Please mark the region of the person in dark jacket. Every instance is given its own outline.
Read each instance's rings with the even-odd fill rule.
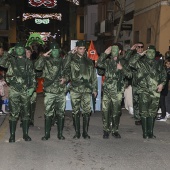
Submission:
[[[165,121],[167,120],[166,113],[167,108],[166,110],[166,104],[165,99],[168,94],[168,86],[170,79],[170,68],[168,68],[168,64],[170,64],[170,58],[169,58],[165,60],[165,65],[167,73],[167,80],[165,85],[161,93],[160,98],[160,106],[162,113],[160,117],[157,117],[157,120],[161,121]]]

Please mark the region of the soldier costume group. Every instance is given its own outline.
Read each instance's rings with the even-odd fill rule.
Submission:
[[[65,60],[60,56],[60,49],[57,43],[50,43],[50,51],[40,55],[33,65],[33,63],[30,59],[26,57],[25,48],[24,44],[20,43],[15,44],[14,53],[10,51],[4,54],[0,62],[0,66],[8,69],[6,75],[6,80],[10,87],[9,96],[10,118],[9,116],[10,135],[9,142],[15,142],[15,134],[17,122],[20,114],[22,118],[23,138],[26,141],[31,141],[31,139],[28,135],[28,131],[31,119],[33,125],[33,120],[34,114],[31,113],[31,98],[33,98],[34,107],[33,111],[35,111],[35,102],[36,95],[34,95],[36,87],[35,70],[42,71],[42,76],[44,79],[44,96],[45,111],[44,115],[45,119],[45,134],[42,138],[42,140],[47,140],[50,138],[50,134],[52,122],[52,118],[57,117],[58,139],[64,140],[63,132],[65,115],[66,99],[66,83],[69,83],[69,90],[71,99],[73,123],[75,131],[74,139],[78,139],[81,137],[80,128],[80,113],[82,113],[83,119],[83,128],[82,137],[85,139],[89,139],[88,131],[91,113],[91,101],[92,95],[97,96],[97,80],[96,69],[91,59],[88,58],[86,48],[86,42],[81,40],[76,42],[76,47],[66,55]],[[162,63],[162,62],[154,60],[156,50],[154,46],[149,46],[145,52],[141,53],[133,53],[138,44],[135,45],[127,52],[125,57],[121,56],[122,45],[115,43],[101,54],[97,63],[97,68],[104,70],[105,78],[103,86],[102,111],[103,129],[103,138],[108,140],[110,132],[116,138],[121,138],[121,137],[118,131],[121,114],[121,103],[127,78],[133,78],[135,71],[135,80],[133,84],[136,88],[136,93],[138,96],[139,110],[139,114],[142,122],[143,138],[154,138],[153,129],[160,96],[160,94],[166,82],[166,72]]]

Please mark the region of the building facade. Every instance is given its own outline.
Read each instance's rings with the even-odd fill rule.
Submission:
[[[155,45],[157,50],[164,55],[166,51],[170,49],[170,36],[169,32],[170,28],[170,1],[164,0],[149,0],[151,1],[146,0],[138,1],[136,0],[135,3],[134,23],[134,42],[141,41],[145,44],[146,47],[150,45],[150,44]]]

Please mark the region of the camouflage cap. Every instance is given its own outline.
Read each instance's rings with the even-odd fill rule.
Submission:
[[[25,49],[24,43],[20,42],[18,42],[15,44],[15,48],[20,47],[24,47]]]
[[[76,42],[76,46],[78,47],[82,47],[82,46],[86,47],[86,41],[82,40],[80,40]]]
[[[54,42],[51,42],[49,46],[50,46],[50,49],[59,49],[59,47],[58,43]]]
[[[147,49],[152,49],[156,51],[156,49],[154,45],[149,45]]]

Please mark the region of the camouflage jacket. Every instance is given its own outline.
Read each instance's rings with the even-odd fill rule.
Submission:
[[[61,93],[66,92],[66,86],[65,84],[61,85],[60,82],[61,77],[62,79],[62,72],[64,67],[63,63],[63,59],[62,58],[58,58],[56,59],[52,57],[44,57],[40,56],[37,61],[36,60],[34,65],[36,70],[41,71],[43,72],[41,77],[45,78],[44,79],[44,82],[43,87],[44,85],[44,90],[45,92],[54,93]]]
[[[116,61],[110,58],[107,57],[109,56],[105,53],[102,53],[99,58],[97,62],[97,66],[100,68],[106,69],[105,70],[105,78],[103,86],[103,89],[111,93],[115,93],[119,92],[123,93],[124,91],[125,86],[126,82],[126,77],[127,77],[131,76],[131,72],[127,69],[126,65],[126,61],[123,56],[119,56],[118,60],[116,60]],[[117,70],[117,63],[120,62],[123,67],[123,69],[121,70]]]
[[[131,82],[132,86],[135,86],[136,88],[137,84],[137,70],[130,66],[129,63],[130,58],[131,58],[136,54],[137,54],[136,50],[129,50],[131,49],[127,50],[125,57],[125,60],[126,58],[128,65],[127,63],[127,68],[128,66],[131,72]],[[145,57],[144,55],[142,58],[141,56],[141,60]]]
[[[97,92],[97,77],[96,70],[92,61],[92,60],[87,57],[86,54],[80,58],[77,54],[68,53],[66,60],[66,70],[64,74],[69,78],[66,79],[70,80],[70,85],[69,89],[72,90],[79,92],[87,92],[91,93],[93,92]]]
[[[129,66],[136,70],[136,85],[138,89],[138,93],[147,92],[153,92],[157,91],[157,86],[160,84],[165,85],[167,76],[165,68],[162,61],[160,60],[150,60],[146,57],[143,57],[138,54],[135,54],[134,56],[130,58],[129,62]]]
[[[24,57],[25,58],[18,58],[14,56],[11,56],[7,53],[5,53],[1,59],[0,62],[0,66],[7,68],[6,79],[7,83],[9,84],[10,88],[12,88],[17,91],[23,92],[30,88],[36,88],[36,85],[35,74],[32,61]]]

